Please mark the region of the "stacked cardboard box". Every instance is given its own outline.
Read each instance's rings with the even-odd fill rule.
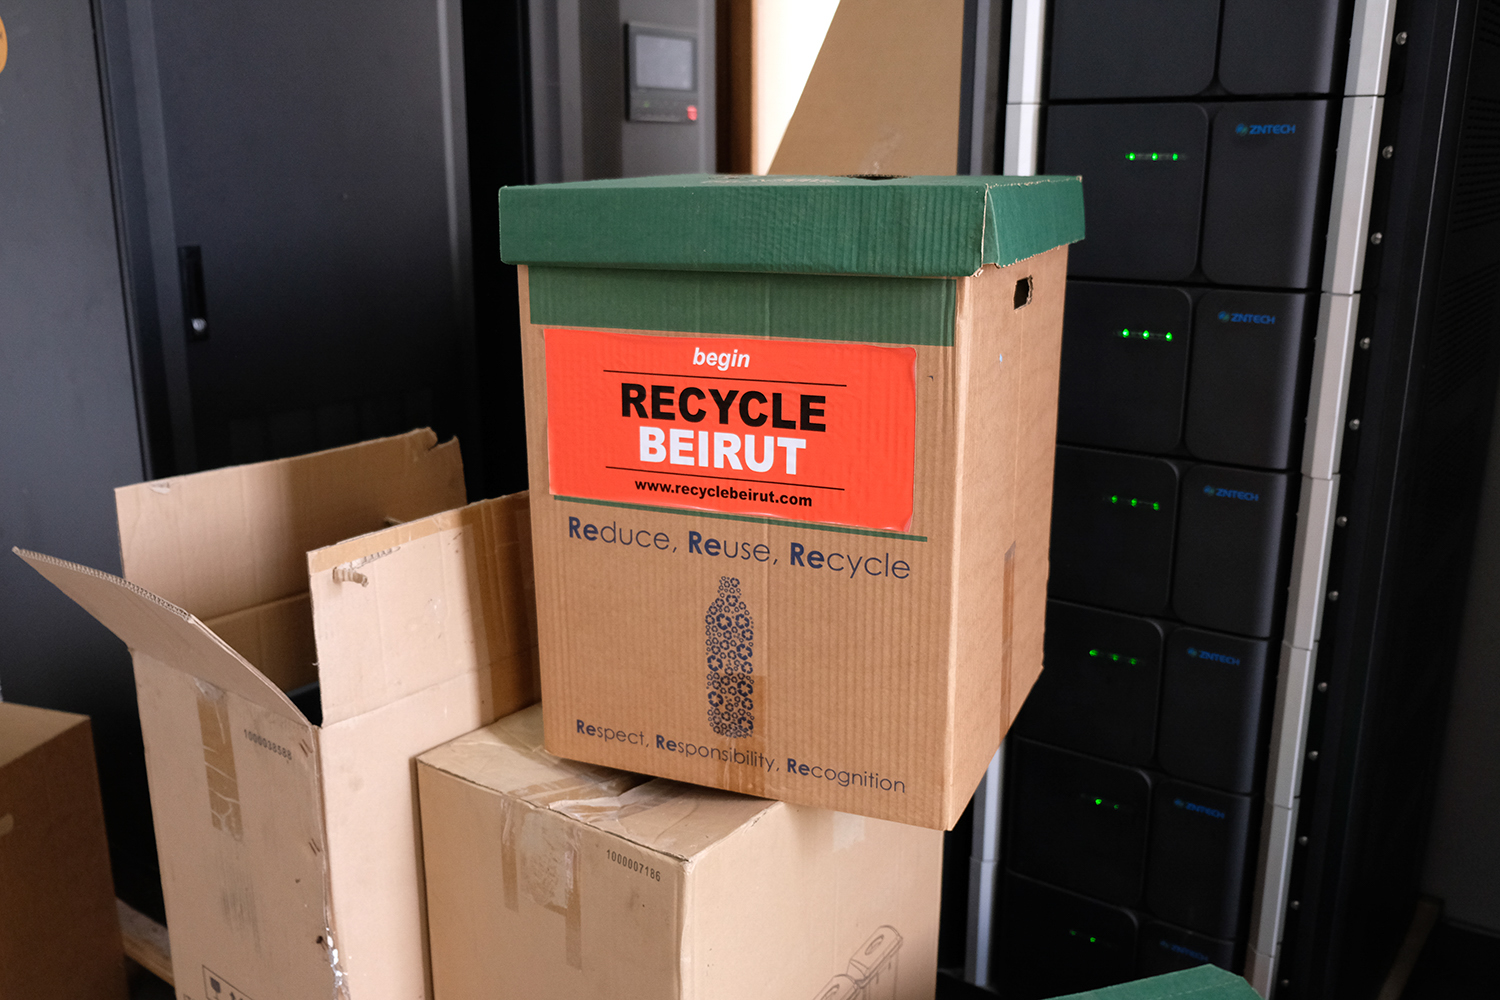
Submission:
[[[126,993],[124,961],[114,898],[90,725],[88,717],[0,702],[0,997],[36,1000],[123,1000]]]
[[[930,997],[935,979],[942,836],[936,831],[644,777],[556,758],[542,750],[542,708],[538,705],[421,756],[419,770],[436,992],[439,999],[493,996],[553,1000],[578,997],[702,1000],[840,1000]]]
[[[1077,178],[689,178],[509,189],[502,194],[502,253],[519,264],[532,495],[464,506],[457,449],[423,432],[300,458],[165,480],[117,491],[125,580],[34,553],[20,554],[131,645],[134,656],[178,989],[189,997],[397,997],[550,996],[920,998],[933,992],[941,846],[1040,669],[1057,374],[1067,244],[1083,235]]]
[[[1078,180],[688,177],[509,189],[501,193],[502,255],[519,265],[543,705],[422,756],[419,769],[438,995],[818,998],[930,998],[934,988],[942,829],[956,820],[1040,668],[1066,243],[1082,236]],[[694,782],[648,781],[595,764]]]

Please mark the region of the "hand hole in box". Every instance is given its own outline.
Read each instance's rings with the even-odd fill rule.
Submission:
[[[1033,280],[1031,275],[1016,281],[1014,297],[1014,308],[1018,309],[1030,303],[1033,292]]]

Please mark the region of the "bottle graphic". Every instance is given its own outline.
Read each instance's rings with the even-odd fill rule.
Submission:
[[[718,735],[735,738],[749,737],[753,731],[753,619],[740,593],[740,582],[737,578],[721,577],[718,595],[705,615],[708,716],[712,730]]]

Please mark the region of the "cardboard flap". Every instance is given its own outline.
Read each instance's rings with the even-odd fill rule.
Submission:
[[[421,762],[479,786],[544,807],[553,802],[616,796],[650,779],[635,774],[558,758],[546,752],[542,746],[542,707],[536,704],[420,755]]]
[[[313,632],[313,619],[309,595],[305,593],[205,621],[205,626],[269,678],[283,691],[291,691],[318,680],[317,653]]]
[[[688,860],[695,857],[779,804],[762,799],[643,776],[556,757],[542,749],[542,706],[534,705],[421,755],[421,762],[485,788],[551,810],[661,854]]]
[[[380,707],[465,674],[488,675],[481,683],[492,686],[493,717],[510,713],[537,700],[539,687],[528,495],[523,493],[484,501],[368,534],[307,553],[324,727]]]
[[[131,647],[167,665],[192,664],[192,675],[267,709],[305,724],[305,718],[277,687],[192,615],[124,579],[85,566],[13,547],[13,551]]]
[[[416,1000],[430,995],[423,987],[426,970],[426,898],[422,878],[422,846],[413,760],[419,754],[494,720],[488,687],[472,675],[456,677],[360,715],[326,725],[319,731],[320,757],[325,778],[324,795],[330,898],[342,969],[353,982],[384,984],[373,996]],[[356,1000],[369,1000],[366,993],[355,993]]]
[[[213,619],[307,591],[306,552],[384,527],[461,506],[465,501],[462,463],[456,438],[440,445],[431,429],[419,431],[286,459],[218,469],[118,488],[115,493],[124,577],[203,619]]]

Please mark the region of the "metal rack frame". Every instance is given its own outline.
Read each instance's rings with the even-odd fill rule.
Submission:
[[[1244,976],[1263,998],[1273,994],[1287,907],[1302,773],[1314,684],[1313,671],[1327,591],[1327,574],[1335,527],[1340,461],[1363,270],[1387,74],[1391,55],[1395,0],[1355,0],[1333,185],[1301,471],[1302,479],[1265,787],[1265,802]],[[1002,170],[1007,174],[1033,176],[1038,168],[1047,0],[1013,0]],[[1004,749],[1002,745],[974,796],[974,839],[970,873],[966,979],[979,986],[989,985],[1000,833]]]

